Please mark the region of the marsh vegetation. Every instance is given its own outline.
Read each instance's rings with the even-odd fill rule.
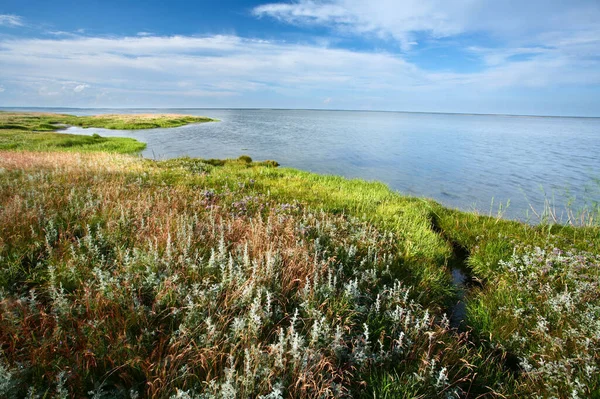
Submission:
[[[123,130],[129,130],[176,127],[192,123],[200,123],[216,121],[210,118],[172,114],[151,115],[147,114],[84,116],[77,116],[62,114],[0,112],[0,150],[66,151],[88,152],[93,151],[102,151],[124,153],[135,153],[145,149],[145,144],[130,138],[108,137],[102,137],[97,134],[87,136],[56,133],[56,130],[69,126],[77,126],[87,128],[99,128]]]
[[[183,158],[159,162],[122,154],[124,146],[108,152],[0,151],[0,394],[7,397],[105,397],[224,398],[345,397],[386,398],[409,397],[592,397],[600,394],[599,366],[600,360],[600,228],[590,218],[584,227],[544,223],[532,225],[448,209],[431,200],[401,196],[381,184],[276,167],[274,161],[256,162],[249,157],[224,161]],[[466,294],[467,316],[458,330],[449,324],[458,295],[449,271],[459,261],[475,282]],[[6,141],[21,130],[10,128]]]

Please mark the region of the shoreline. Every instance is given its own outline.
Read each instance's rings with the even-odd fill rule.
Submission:
[[[66,132],[71,127],[87,130],[92,129],[123,130],[135,131],[150,130],[156,128],[164,128],[177,127],[199,123],[216,122],[220,120],[203,116],[197,116],[182,114],[165,113],[151,114],[147,113],[133,114],[107,114],[80,116],[39,112],[19,112],[15,113],[0,111],[0,118],[8,115],[37,117],[68,121],[73,123],[52,122],[50,128],[55,130],[47,130],[47,123],[44,130],[36,130],[37,133],[50,132],[75,138],[82,137],[95,137],[99,140],[114,141],[114,145],[110,148],[99,148],[100,152],[106,150],[124,153],[141,154],[147,147],[147,143],[142,141],[137,137],[107,136],[99,136],[85,132]],[[581,213],[592,213],[597,210],[588,207],[588,203],[584,200],[585,208],[574,209],[567,204],[560,206],[558,210],[555,204],[545,198],[540,207],[533,208],[531,202],[518,214],[509,212],[512,216],[506,216],[507,206],[502,202],[497,203],[495,209],[493,196],[490,205],[465,204],[461,205],[445,203],[444,199],[392,189],[400,195],[418,198],[433,199],[452,209],[475,214],[479,216],[499,217],[505,220],[516,221],[532,225],[550,223],[563,224],[580,223]],[[66,144],[53,149],[73,151],[79,148],[83,151],[93,151],[94,144],[102,144],[88,141],[80,146],[67,140]],[[351,176],[342,176],[345,178],[372,181],[380,180]],[[312,173],[338,176],[334,173],[316,171]],[[7,128],[1,128],[0,133],[5,132]],[[121,140],[128,145],[122,147]],[[111,143],[101,143],[106,147]],[[441,196],[449,196],[444,191]],[[149,157],[158,160],[163,158]],[[4,148],[0,141],[0,149]],[[29,148],[25,144],[24,149]]]

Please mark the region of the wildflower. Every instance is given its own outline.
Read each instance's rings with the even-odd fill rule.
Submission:
[[[0,395],[8,397],[10,392],[15,384],[14,373],[7,368],[0,360]],[[0,355],[2,355],[1,351]]]

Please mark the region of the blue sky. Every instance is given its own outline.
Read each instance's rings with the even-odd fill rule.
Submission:
[[[3,0],[0,4],[0,106],[135,107],[239,107],[347,109],[600,116],[600,2],[596,0],[403,0],[189,1],[125,1]]]

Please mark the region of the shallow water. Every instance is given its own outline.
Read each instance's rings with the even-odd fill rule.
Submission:
[[[163,159],[187,155],[206,158],[235,158],[242,154],[249,154],[254,160],[275,159],[282,165],[317,172],[382,181],[402,193],[433,198],[449,206],[486,213],[498,211],[498,204],[511,201],[504,217],[524,219],[531,206],[538,210],[543,207],[544,193],[553,200],[559,210],[574,196],[576,206],[582,206],[583,199],[598,200],[600,169],[600,118],[570,118],[378,112],[293,110],[160,109],[111,110],[69,109],[42,109],[48,111],[78,114],[160,112],[193,114],[218,118],[222,122],[190,125],[178,128],[134,131],[70,128],[66,132],[133,137],[148,144],[143,156]]]

